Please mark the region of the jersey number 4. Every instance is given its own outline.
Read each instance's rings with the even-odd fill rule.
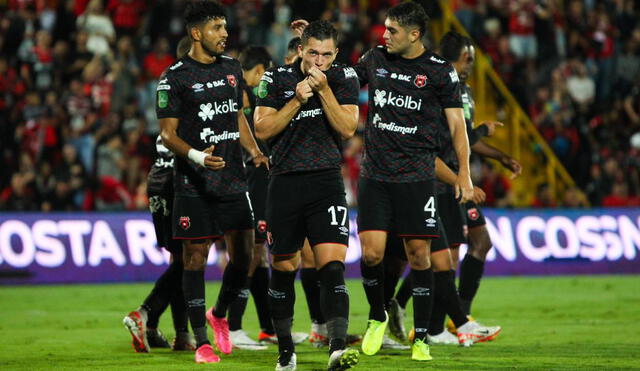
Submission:
[[[431,196],[428,200],[424,207],[424,212],[428,212],[431,214],[431,218],[434,218],[436,209],[435,208],[435,197],[433,196]]]
[[[337,214],[341,212],[342,213],[342,217],[340,225],[344,226],[346,222],[348,212],[346,207],[342,206],[332,206],[328,209],[328,213],[330,214],[332,220],[331,225],[338,225],[337,218]]]

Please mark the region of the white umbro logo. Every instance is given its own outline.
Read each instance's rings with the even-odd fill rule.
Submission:
[[[436,223],[436,220],[432,218],[428,218],[430,219],[425,220],[427,227],[434,227]]]
[[[192,86],[191,88],[195,91],[193,92],[200,92],[204,90],[204,85],[200,83],[197,83],[193,85]]]

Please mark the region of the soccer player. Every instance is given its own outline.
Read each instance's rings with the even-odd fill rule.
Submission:
[[[424,47],[422,40],[426,31],[427,15],[419,4],[407,2],[391,8],[385,21],[385,46],[372,49],[361,58],[356,67],[360,82],[369,85],[369,108],[365,137],[365,151],[359,188],[358,203],[359,207],[358,224],[362,250],[361,267],[364,287],[370,307],[368,328],[363,339],[362,348],[365,354],[374,355],[381,347],[388,321],[384,305],[384,267],[382,262],[388,233],[393,232],[402,238],[411,269],[415,338],[412,347],[412,359],[424,362],[431,359],[426,339],[431,314],[433,285],[430,255],[431,239],[439,236],[438,210],[434,186],[435,166],[439,127],[443,110],[453,141],[460,168],[455,181],[456,194],[464,203],[472,197],[473,189],[469,174],[469,146],[465,131],[459,80],[456,72],[450,64]]]
[[[133,341],[132,345],[136,352],[149,352],[151,347],[172,348],[176,350],[195,350],[195,341],[188,331],[186,308],[181,284],[183,267],[181,242],[171,238],[171,215],[173,200],[173,168],[174,160],[173,155],[162,143],[159,135],[156,141],[156,151],[158,156],[148,175],[147,182],[147,190],[158,246],[165,247],[171,254],[170,266],[157,281],[151,292],[140,307],[136,310],[131,312],[123,319],[123,323],[132,335]],[[161,315],[170,303],[172,310],[172,315],[176,335],[171,346],[157,327]],[[177,56],[179,60],[190,50],[190,39],[185,36],[179,42],[177,48]]]
[[[157,111],[164,145],[176,155],[174,186],[173,237],[183,240],[183,289],[191,324],[197,343],[195,359],[199,363],[212,363],[220,360],[211,347],[205,327],[205,295],[204,272],[212,239],[216,238],[219,230],[223,231],[230,258],[223,275],[222,285],[216,305],[206,312],[206,317],[213,329],[217,348],[228,355],[231,351],[226,317],[228,308],[245,284],[251,259],[254,240],[252,211],[248,195],[241,150],[241,146],[251,154],[255,166],[268,165],[268,161],[257,146],[245,117],[239,109],[242,105],[241,66],[236,60],[223,55],[228,35],[224,10],[218,3],[211,1],[199,1],[188,4],[185,13],[185,24],[192,43],[189,53],[166,70],[159,81],[157,96]]]
[[[167,249],[171,254],[170,264],[166,271],[160,276],[151,292],[137,310],[131,312],[123,319],[123,323],[132,335],[133,341],[132,345],[136,352],[149,352],[151,347],[169,348],[170,346],[158,328],[159,318],[170,303],[176,335],[171,346],[174,350],[195,350],[195,343],[188,331],[186,309],[182,287],[183,264],[182,259],[182,243],[171,238],[171,213],[173,201],[173,171],[174,159],[172,154],[162,143],[158,135],[156,146],[158,156],[148,175],[147,192],[158,245]]]
[[[451,62],[458,72],[462,85],[462,95],[464,111],[472,151],[478,155],[496,160],[513,173],[513,179],[522,173],[522,167],[520,163],[503,152],[481,140],[482,136],[492,136],[497,127],[504,126],[501,122],[485,121],[472,130],[474,119],[474,102],[471,89],[466,83],[472,70],[475,59],[475,50],[471,40],[455,32],[450,32],[443,36],[440,49],[443,57]],[[457,235],[461,234],[462,225],[466,224],[468,228],[468,239],[463,236],[452,247],[453,262],[458,263],[459,243],[469,242],[469,250],[460,265],[459,294],[465,314],[469,315],[471,311],[471,304],[479,287],[483,273],[486,256],[492,246],[491,240],[486,226],[486,222],[481,210],[475,202],[468,202],[462,207],[463,219],[455,225],[446,223],[458,229]]]
[[[337,31],[327,21],[317,21],[310,24],[303,32],[296,62],[266,72],[259,86],[255,122],[257,138],[270,141],[272,163],[267,200],[267,237],[272,256],[272,274],[269,291],[272,315],[279,345],[279,355],[276,370],[296,370],[296,356],[291,334],[295,296],[294,281],[300,261],[299,250],[307,237],[313,250],[321,286],[320,298],[330,340],[328,369],[345,369],[357,364],[358,351],[347,348],[345,342],[348,324],[349,298],[344,279],[344,263],[349,236],[345,191],[340,169],[342,140],[351,137],[356,130],[358,114],[357,100],[359,87],[357,77],[353,69],[332,65],[337,53]]]

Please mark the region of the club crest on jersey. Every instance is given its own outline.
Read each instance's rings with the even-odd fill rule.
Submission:
[[[427,77],[426,75],[416,75],[415,80],[414,78],[414,83],[416,87],[421,88],[425,86],[426,85]]]
[[[228,75],[226,76],[229,83],[232,87],[236,87],[237,83],[236,77],[233,75]]]
[[[182,229],[185,230],[189,229],[191,225],[190,221],[190,217],[186,216],[182,216],[179,220],[179,224]]]
[[[477,209],[478,208],[472,208],[468,210],[467,211],[469,219],[473,220],[477,220],[479,217],[479,213]]]
[[[258,231],[262,233],[266,232],[267,228],[267,222],[264,220],[259,220],[257,224],[257,227]]]

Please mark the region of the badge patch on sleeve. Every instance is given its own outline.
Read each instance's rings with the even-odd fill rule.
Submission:
[[[167,91],[161,90],[162,91],[158,91],[158,107],[161,108],[166,108],[168,104],[169,100]]]
[[[268,94],[268,82],[263,80],[261,80],[258,86],[257,95],[260,98],[265,98]]]

